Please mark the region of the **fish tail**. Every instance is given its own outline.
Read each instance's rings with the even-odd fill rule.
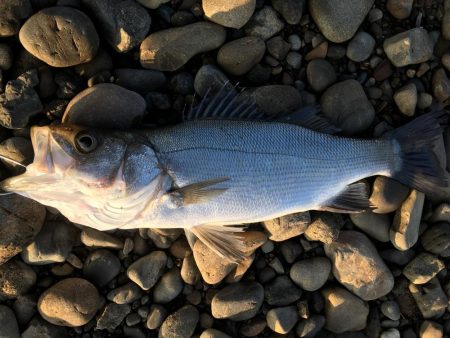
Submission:
[[[392,177],[402,183],[425,193],[431,193],[438,187],[448,187],[448,181],[446,171],[442,168],[436,155],[433,150],[437,145],[441,138],[443,131],[441,124],[448,119],[448,114],[443,110],[428,113],[421,116],[394,131],[392,137],[396,155]]]

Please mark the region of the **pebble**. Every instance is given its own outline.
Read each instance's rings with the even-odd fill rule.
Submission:
[[[209,328],[202,332],[202,333],[199,338],[232,338],[232,337],[218,330],[210,328]]]
[[[424,110],[428,108],[432,105],[433,97],[433,96],[427,93],[419,93],[417,105],[418,108]]]
[[[258,312],[264,300],[264,289],[258,282],[240,282],[238,283],[232,284],[225,287],[218,291],[214,296],[211,303],[211,312],[214,318],[219,319],[229,319],[235,321],[243,321],[254,317]]]
[[[18,297],[14,302],[12,306],[13,309],[17,318],[17,322],[22,326],[26,325],[34,317],[37,312],[36,308],[37,302],[37,297],[34,295],[28,295],[30,294]]]
[[[380,309],[384,316],[394,321],[399,320],[401,315],[399,306],[398,306],[397,302],[393,301],[386,301],[381,304]]]
[[[286,334],[291,331],[297,322],[299,318],[296,306],[288,306],[284,307],[273,308],[267,312],[266,317],[267,324],[270,329],[275,332],[281,334]]]
[[[350,218],[355,225],[360,229],[370,236],[377,240],[381,242],[389,242],[390,238],[389,234],[389,230],[391,225],[390,217],[385,214],[376,214],[369,210],[362,213],[358,213],[350,214]]]
[[[83,244],[88,247],[95,248],[100,248],[115,249],[119,250],[123,248],[123,242],[111,235],[106,232],[100,231],[90,227],[86,227],[81,231],[80,239]]]
[[[11,260],[7,262],[0,265],[0,296],[10,299],[17,298],[27,293],[33,287],[36,282],[37,277],[35,272],[27,265],[18,260]]]
[[[96,330],[105,330],[112,331],[117,328],[131,311],[130,305],[126,304],[120,304],[110,303],[106,305],[106,306],[100,314],[97,320]]]
[[[303,292],[295,286],[289,278],[289,277],[284,275],[277,277],[273,280],[268,283],[264,286],[265,302],[270,305],[275,306],[284,306],[289,305],[299,300]]]
[[[197,284],[201,279],[201,275],[199,270],[197,266],[193,255],[189,255],[183,259],[183,261],[180,273],[181,277],[186,284],[193,285]]]
[[[295,25],[299,24],[303,14],[303,11],[306,6],[306,1],[302,0],[272,0],[271,3],[273,8],[280,13],[285,21],[290,25]]]
[[[316,215],[312,223],[308,227],[305,232],[305,236],[308,240],[313,241],[319,241],[323,243],[330,243],[334,241],[338,238],[341,225],[341,219],[335,214],[323,212],[317,215]]]
[[[327,258],[323,257],[311,257],[313,258],[304,259],[297,262],[293,264],[290,270],[290,277],[301,289],[312,292],[320,289],[327,281],[331,271],[331,263]]]
[[[369,239],[362,233],[355,231],[344,231],[340,233],[338,240],[330,244],[324,244],[325,253],[332,262],[332,268],[333,274],[337,280],[355,294],[365,300],[373,300],[381,297],[389,293],[392,289],[394,285],[394,278],[391,272],[379,255],[375,247]]]
[[[300,94],[293,86],[285,85],[265,85],[253,89],[249,95],[255,102],[258,107],[267,115],[274,115],[286,113],[292,111],[301,105],[302,99]],[[293,220],[297,218],[301,219],[305,217],[306,214],[301,213],[296,216],[288,216],[284,220]],[[278,227],[276,224],[272,224],[268,226]],[[282,226],[287,226],[286,222],[284,221]],[[290,229],[295,232],[296,229]],[[279,222],[278,220],[273,222]]]
[[[286,63],[293,69],[300,69],[302,62],[302,57],[300,53],[294,52],[289,52],[286,58]]]
[[[299,213],[283,216],[279,218],[263,222],[263,226],[269,235],[269,239],[277,242],[286,240],[303,234],[310,223],[311,220],[309,212],[305,212],[303,213]]]
[[[349,59],[355,62],[360,62],[364,61],[368,59],[372,53],[376,43],[374,38],[369,34],[365,32],[358,32],[352,39],[348,44],[346,54]]]
[[[433,321],[432,321],[427,320],[423,321],[420,327],[420,331],[419,332],[420,338],[442,338],[443,336],[443,326]]]
[[[428,282],[438,274],[442,270],[445,268],[445,264],[439,259],[433,255],[425,252],[421,252],[412,260],[407,264],[403,270],[403,274],[414,284],[424,284]]]
[[[301,338],[312,338],[316,336],[323,328],[325,325],[325,321],[326,323],[325,317],[321,315],[314,314],[308,318],[299,322],[295,330],[297,336]]]
[[[115,79],[115,84],[144,95],[149,92],[154,91],[160,88],[165,85],[166,81],[166,77],[163,72],[152,70],[135,69],[127,68],[120,68],[114,70],[113,74]]]
[[[19,76],[16,80],[8,81],[5,87],[4,93],[0,94],[0,124],[4,127],[11,129],[17,129],[26,127],[30,118],[43,110],[43,106],[37,93],[34,88],[39,85],[39,78],[36,70],[31,70]]]
[[[223,45],[219,50],[217,56],[217,63],[228,73],[237,76],[245,74],[257,64],[260,62],[264,55],[266,47],[264,41],[258,37],[250,36],[234,40]]]
[[[139,299],[144,295],[140,288],[134,283],[131,282],[116,288],[110,291],[106,296],[107,299],[117,304],[130,304]]]
[[[305,55],[305,60],[308,61],[316,59],[321,59],[325,58],[328,52],[328,42],[326,41],[324,41],[318,45],[313,49]]]
[[[347,135],[354,135],[365,131],[373,122],[375,115],[375,111],[367,97],[361,85],[355,80],[347,80],[337,83],[328,88],[323,94],[320,101],[323,114],[335,125],[341,129]]]
[[[180,275],[180,270],[177,268],[173,268],[165,273],[157,283],[154,288],[153,295],[153,299],[155,303],[162,304],[171,302],[174,299],[180,294],[183,288],[183,282]]]
[[[106,129],[126,129],[130,128],[135,120],[143,116],[145,112],[146,106],[144,98],[134,92],[113,84],[106,83],[104,84],[98,84],[81,92],[71,100],[64,113],[62,120],[63,123],[70,123],[84,126],[95,127]]]
[[[382,332],[380,335],[380,338],[401,338],[400,332],[395,328],[391,328],[387,330]]]
[[[32,145],[29,139],[22,137],[12,137],[7,139],[0,143],[0,154],[16,161],[22,164],[26,165],[30,164],[33,160],[34,154]],[[15,175],[23,174],[23,167],[12,163],[8,161],[3,161],[2,159],[3,164]]]
[[[277,13],[272,7],[268,6],[264,6],[263,8],[255,12],[245,27],[245,31],[246,35],[259,37],[264,40],[267,40],[275,35],[281,31],[284,27],[283,21],[279,18]]]
[[[241,28],[249,21],[255,10],[256,0],[203,0],[202,5],[205,15],[209,20],[222,26],[237,29]]]
[[[112,280],[119,274],[121,266],[121,262],[117,256],[111,252],[105,249],[100,249],[90,253],[86,259],[84,263],[83,270],[83,274],[86,278],[90,280],[100,287],[104,286]]]
[[[410,16],[412,9],[414,0],[388,0],[386,6],[386,8],[393,17],[400,20],[406,19]]]
[[[370,201],[374,206],[373,213],[384,214],[390,213],[399,209],[403,202],[409,194],[410,189],[404,185],[390,178],[382,176],[377,176],[373,184],[372,188],[372,192],[370,197]]]
[[[147,319],[146,324],[146,325],[148,329],[153,330],[159,328],[162,324],[167,315],[167,310],[166,312],[165,308],[160,305],[155,304],[151,306]]]
[[[349,331],[356,331],[364,329],[366,327],[366,323],[369,312],[369,308],[368,304],[343,288],[337,287],[323,289],[322,292],[325,302],[325,313],[326,321],[325,328],[334,333],[341,333]]]
[[[321,59],[316,59],[309,62],[307,66],[306,71],[308,83],[312,88],[316,92],[321,92],[336,82],[337,78],[336,73],[332,65],[328,61]]]
[[[0,266],[19,253],[26,247],[31,244],[43,225],[46,213],[45,207],[38,203],[16,194],[6,195],[1,197],[0,202]]]
[[[98,292],[94,285],[84,279],[78,278],[67,278],[53,285],[41,294],[38,303],[38,310],[42,317],[49,322],[56,325],[75,327],[84,325],[90,321],[95,315],[100,305],[100,297]]]
[[[442,35],[444,39],[449,40],[450,40],[450,2],[449,0],[445,0],[444,3],[444,15],[442,19]]]
[[[280,251],[283,256],[284,260],[289,264],[290,264],[294,263],[297,258],[301,255],[303,251],[302,247],[297,241],[293,240],[287,240],[289,241],[285,241],[280,244]]]
[[[409,290],[413,297],[424,319],[437,318],[441,316],[445,313],[448,304],[448,299],[441,286],[438,280],[435,278],[430,280],[427,284],[421,285],[409,284]]]
[[[34,338],[38,337],[47,338],[57,338],[70,336],[68,330],[64,327],[58,326],[51,324],[39,317],[35,317],[29,324],[27,328],[22,333],[21,338]]]
[[[143,6],[150,9],[156,9],[161,6],[161,5],[170,1],[171,0],[137,0],[137,2],[138,2]]]
[[[309,7],[310,13],[314,21],[322,33],[330,42],[341,43],[351,39],[356,32],[371,8],[374,2],[373,0],[365,0],[361,1],[351,0],[321,0],[309,2]]]
[[[228,283],[234,283],[240,281],[245,275],[247,271],[251,266],[254,260],[255,256],[253,253],[251,256],[248,256],[243,259],[231,272],[226,278],[225,281]]]
[[[390,233],[390,239],[393,245],[399,250],[406,250],[412,247],[417,242],[419,234],[419,230],[424,202],[424,194],[412,189],[409,195],[395,214]]]
[[[8,306],[4,305],[0,305],[0,337],[5,338],[20,338],[19,327],[14,313]]]
[[[295,51],[299,51],[300,50],[302,46],[302,42],[300,36],[296,34],[292,34],[288,36],[288,41],[291,47],[291,50]]]
[[[199,312],[194,306],[190,305],[186,305],[170,315],[165,319],[159,331],[158,338],[170,338],[187,337],[191,337],[194,331],[199,320]]]
[[[443,65],[447,70],[448,71],[450,71],[450,51],[449,51],[445,53],[442,57],[441,61]]]
[[[445,102],[450,99],[450,79],[447,77],[446,72],[443,68],[440,68],[434,72],[432,79],[432,85],[434,97],[440,102]]]
[[[127,271],[127,275],[129,279],[130,279],[138,285],[144,290],[149,290],[155,285],[162,275],[166,266],[167,262],[167,255],[162,251],[155,251],[145,256],[140,258],[134,262],[128,267]]]
[[[433,44],[427,31],[422,28],[416,28],[400,33],[385,40],[383,46],[386,55],[395,67],[403,67],[408,65],[417,64],[430,60],[433,55]]]
[[[426,230],[421,237],[421,243],[424,249],[434,254],[439,255],[443,257],[450,257],[450,224],[447,222],[439,222]]]
[[[102,34],[102,38],[118,52],[123,53],[127,52],[138,46],[145,37],[149,31],[151,22],[151,18],[146,9],[142,7],[139,3],[133,0],[81,0],[82,4],[86,7],[89,12],[95,19]]]
[[[181,94],[181,95],[185,95],[194,93],[194,80],[193,76],[189,73],[185,72],[181,72],[176,74],[171,78],[170,83],[171,86],[175,92]]]
[[[67,223],[58,221],[50,221],[45,223],[41,230],[36,237],[33,242],[22,251],[21,256],[25,263],[33,265],[42,265],[60,262],[64,262],[71,251],[74,244],[77,231],[75,227]]]
[[[269,54],[278,60],[284,60],[286,56],[291,48],[291,44],[287,42],[280,36],[276,36],[266,41],[267,50]]]
[[[4,43],[0,43],[0,70],[7,70],[11,68],[13,61],[12,51],[10,46],[9,45]]]
[[[195,77],[194,82],[194,87],[196,93],[203,97],[210,91],[211,94],[217,93],[223,86],[229,83],[227,76],[217,67],[213,65],[203,65],[198,71]],[[231,85],[228,87],[231,88]]]
[[[197,54],[213,50],[221,46],[225,42],[226,34],[224,27],[208,22],[198,22],[184,26],[167,29],[150,34],[142,43],[140,47],[140,55],[139,57],[141,65],[145,68],[163,71],[175,71],[181,67]]]
[[[27,51],[37,58],[54,67],[68,67],[91,61],[95,56],[99,47],[99,38],[92,22],[84,13],[76,9],[68,7],[58,6],[43,9],[29,18],[25,23],[20,30],[19,37],[21,43]]]
[[[21,21],[25,19],[31,15],[33,11],[30,0],[10,0],[6,1],[0,1],[0,37],[10,37],[15,35],[19,32],[21,25]]]

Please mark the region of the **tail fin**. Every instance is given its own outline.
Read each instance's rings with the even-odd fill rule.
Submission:
[[[445,111],[441,110],[428,113],[417,118],[393,132],[392,137],[398,148],[400,159],[392,177],[402,183],[425,193],[430,193],[437,187],[447,187],[448,183],[445,170],[441,166],[433,150],[442,135],[443,130],[441,124],[449,117]]]

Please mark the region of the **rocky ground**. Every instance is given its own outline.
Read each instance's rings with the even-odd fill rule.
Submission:
[[[28,164],[33,160],[28,127],[60,121],[112,128],[126,128],[178,122],[185,106],[228,82],[240,84],[266,114],[278,114],[320,102],[323,113],[348,136],[378,137],[429,109],[433,104],[450,102],[450,0],[211,0],[23,0],[1,0],[0,11],[0,154]],[[252,227],[246,236],[250,257],[237,266],[218,257],[199,241],[191,251],[181,231],[150,229],[104,233],[88,228],[78,228],[53,211],[17,195],[0,196],[0,337],[137,337],[331,337],[436,338],[450,336],[448,257],[450,253],[450,190],[442,188],[427,196],[386,178],[368,179],[374,211],[350,216],[315,212],[287,216]],[[450,167],[450,133],[446,133],[435,151],[443,167]],[[0,170],[1,179],[21,172],[21,168],[4,162]]]

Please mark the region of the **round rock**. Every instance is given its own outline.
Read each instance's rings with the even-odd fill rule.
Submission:
[[[271,2],[274,9],[279,12],[287,23],[291,25],[295,25],[299,24],[303,14],[303,10],[305,6],[305,1],[301,0],[272,0]]]
[[[418,100],[418,94],[416,85],[414,83],[410,83],[396,91],[393,97],[395,102],[401,113],[407,116],[413,116],[415,112],[416,107]]]
[[[328,88],[323,94],[320,101],[323,113],[333,124],[342,129],[346,135],[354,135],[365,131],[372,123],[375,116],[375,112],[374,108],[368,99],[360,83],[355,80],[347,80],[335,84]]]
[[[203,97],[210,91],[211,94],[216,93],[225,85],[230,82],[227,77],[219,68],[214,65],[203,65],[198,71],[195,77],[194,82],[194,88],[196,93]]]
[[[4,305],[0,305],[0,337],[5,338],[20,338],[20,334],[18,324],[14,312],[8,307]]]
[[[289,278],[288,276],[283,275],[276,278],[272,281],[266,284],[264,288],[265,296],[265,300],[267,304],[274,306],[282,306],[289,305],[295,302],[301,298],[302,291],[295,286]]]
[[[19,35],[20,41],[26,50],[39,59],[54,67],[69,67],[90,61],[96,55],[99,45],[99,38],[92,22],[84,13],[74,8],[59,6],[44,9],[30,17],[21,28]]]
[[[292,86],[286,85],[265,85],[257,88],[251,91],[250,95],[254,100],[259,108],[265,113],[269,115],[275,115],[289,112],[297,108],[301,105],[301,96],[297,89]],[[292,222],[297,219],[303,219],[307,213],[301,213],[296,216],[286,216],[283,221],[284,223],[288,222]],[[289,226],[286,224],[279,224],[279,226]],[[294,231],[294,228],[289,229]]]
[[[399,320],[401,315],[399,306],[397,302],[393,301],[386,301],[381,304],[381,305],[380,309],[383,314],[391,320]]]
[[[377,176],[373,184],[372,193],[370,197],[370,201],[374,206],[373,212],[375,213],[384,214],[392,212],[398,209],[406,198],[409,192],[409,188],[402,184],[392,179],[382,176]]]
[[[325,324],[325,317],[321,315],[311,315],[310,317],[304,320],[300,321],[295,330],[296,333],[298,337],[303,338],[312,338],[314,337],[321,331]]]
[[[117,288],[110,291],[106,296],[108,300],[112,301],[117,304],[128,304],[140,299],[143,295],[143,293],[139,287],[134,283],[130,282]]]
[[[96,85],[83,91],[73,98],[67,107],[61,122],[91,127],[106,129],[127,129],[131,127],[134,122],[142,117],[145,113],[146,105],[144,98],[138,94],[113,84],[109,84],[105,83]]]
[[[331,263],[327,258],[323,257],[312,257],[314,258],[305,259],[297,262],[293,264],[290,270],[290,278],[301,288],[307,291],[315,291],[321,288],[326,282],[330,274],[331,270]]]
[[[279,32],[284,28],[284,23],[278,16],[277,12],[273,8],[269,6],[265,6],[255,13],[250,20],[246,26],[245,29],[246,34],[248,35],[260,37],[261,39],[266,40],[277,34]]]
[[[140,47],[140,60],[142,67],[156,70],[167,71],[174,71],[180,68],[194,56],[201,53],[213,50],[221,46],[225,42],[226,34],[224,27],[208,22],[199,22],[180,27],[167,29],[150,34],[142,43]]]
[[[260,62],[265,52],[265,44],[263,40],[257,37],[245,37],[230,42],[222,46],[219,50],[217,56],[217,62],[225,71],[233,75],[237,76],[245,74],[257,64]]]
[[[414,284],[424,284],[428,282],[438,274],[442,270],[445,268],[445,264],[439,259],[433,255],[426,252],[422,252],[407,264],[403,270],[403,274]]]
[[[421,243],[424,249],[434,254],[439,255],[443,257],[450,257],[450,223],[444,222],[440,222],[427,229],[421,237]]]
[[[199,312],[194,306],[190,305],[186,305],[167,317],[164,321],[159,331],[158,338],[170,338],[187,337],[191,337],[196,327],[197,323],[199,319]]]
[[[131,280],[137,284],[144,290],[148,290],[154,286],[162,275],[166,265],[167,261],[167,255],[162,251],[155,251],[147,255],[140,258],[134,262],[130,265],[127,271],[127,275]]]
[[[272,309],[267,312],[266,317],[267,324],[270,329],[275,332],[281,334],[287,334],[294,327],[297,322],[299,318],[296,306],[289,306],[285,307],[281,307]]]
[[[0,296],[7,298],[16,298],[28,292],[34,285],[36,281],[37,276],[33,269],[26,265],[20,261],[16,260],[12,260],[0,265]]]
[[[375,46],[375,39],[369,34],[365,32],[358,32],[349,43],[347,47],[347,57],[351,60],[355,62],[361,62],[369,58]]]
[[[101,302],[99,294],[94,285],[83,279],[79,278],[68,278],[55,284],[45,291],[40,297],[38,303],[38,308],[39,312],[44,319],[53,324],[63,326],[75,327],[84,325],[92,319],[96,313]]]
[[[389,229],[390,231],[391,222],[389,216],[384,214],[376,214],[369,210],[364,212],[351,214],[350,217],[352,221],[356,226],[367,234],[379,241],[384,242],[389,242],[390,238]]]
[[[336,73],[332,65],[328,61],[321,59],[314,59],[308,63],[306,71],[307,77],[308,82],[314,91],[319,92],[323,91],[331,85],[336,82],[337,78]]]
[[[183,288],[183,282],[180,275],[180,270],[175,267],[170,270],[163,275],[154,288],[153,295],[153,299],[155,303],[163,304],[168,303],[174,299],[179,295]]]
[[[83,268],[83,275],[88,279],[92,281],[97,285],[101,287],[104,286],[117,276],[119,274],[121,265],[118,257],[109,251],[104,249],[100,249],[90,253],[85,262]]]
[[[388,10],[391,15],[397,19],[401,20],[405,19],[409,17],[411,13],[414,1],[412,0],[388,0],[386,5],[386,9]]]
[[[209,20],[222,26],[237,29],[242,28],[248,21],[254,12],[256,4],[256,0],[203,0],[202,4],[205,15]]]

